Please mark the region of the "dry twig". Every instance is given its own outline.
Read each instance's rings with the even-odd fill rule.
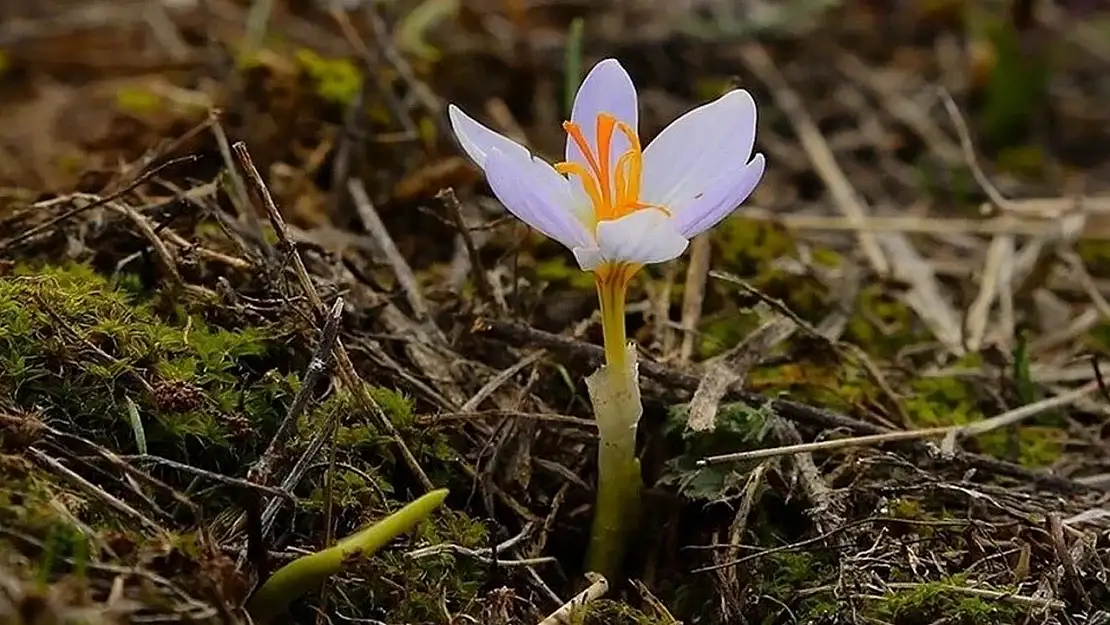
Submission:
[[[437,193],[436,197],[443,203],[458,231],[464,245],[479,293],[487,303],[492,305],[503,315],[506,311],[503,305],[503,300],[495,297],[494,290],[482,265],[480,257],[471,232],[465,221],[461,204],[452,188],[445,188]]]
[[[404,292],[417,321],[429,322],[429,308],[410,266],[398,249],[371,201],[361,180],[354,178],[347,180],[347,189],[351,196],[363,225],[384,253],[397,280]]]
[[[590,586],[574,597],[560,608],[538,623],[538,625],[568,625],[573,622],[573,615],[584,606],[606,594],[609,588],[609,583],[604,577],[595,573],[588,573],[587,577],[591,582]]]
[[[696,332],[701,315],[710,264],[711,240],[706,233],[693,238],[690,247],[690,257],[687,272],[683,297],[681,322],[682,338],[679,353],[679,361],[688,362],[693,355],[697,337]]]
[[[893,432],[865,436],[808,443],[801,443],[779,447],[711,456],[697,461],[697,466],[707,466],[721,463],[746,461],[805,453],[877,445],[888,442],[915,440],[945,435],[951,432],[960,430],[962,426],[946,426],[899,432]]]
[[[714,428],[720,400],[724,397],[730,387],[743,385],[749,371],[765,357],[774,346],[790,337],[798,329],[793,319],[775,315],[749,335],[738,345],[724,354],[705,364],[706,372],[690,402],[687,426],[692,431],[706,431]]]

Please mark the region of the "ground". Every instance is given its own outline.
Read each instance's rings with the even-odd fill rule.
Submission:
[[[444,110],[450,101],[551,159],[560,154],[569,99],[586,69],[602,57],[618,57],[640,87],[645,140],[686,109],[739,86],[755,95],[767,175],[749,201],[678,260],[642,271],[630,293],[629,327],[641,350],[645,414],[639,430],[646,510],[622,575],[563,619],[580,624],[891,623],[1110,623],[1110,411],[1099,365],[1110,352],[1110,36],[1110,18],[1093,2],[967,2],[391,0],[330,8],[303,0],[51,0],[0,7],[0,615],[10,623],[248,622],[247,599],[274,570],[379,520],[435,487],[451,490],[443,507],[370,557],[348,557],[340,571],[290,604],[291,622],[538,624],[591,584],[583,567],[595,480],[596,433],[583,381],[601,362],[593,281],[564,249],[510,218],[452,139]]]

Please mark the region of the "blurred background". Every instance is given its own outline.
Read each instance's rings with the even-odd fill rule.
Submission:
[[[618,57],[640,90],[644,144],[680,114],[737,86],[752,91],[760,110],[756,149],[767,155],[767,175],[745,206],[673,263],[644,270],[631,295],[630,330],[644,352],[646,409],[641,439],[649,509],[624,584],[593,604],[582,623],[1105,623],[1109,558],[1110,413],[1098,363],[1110,349],[1110,10],[1097,0],[7,0],[0,3],[0,517],[0,615],[26,623],[127,619],[245,622],[239,606],[261,573],[380,517],[422,492],[421,471],[453,491],[444,512],[413,535],[293,606],[298,623],[536,623],[578,592],[593,490],[595,437],[581,379],[597,364],[594,284],[564,249],[512,221],[453,141],[444,112],[451,102],[552,161],[564,151],[563,121],[583,73],[602,57]],[[298,390],[320,335],[303,283],[346,301],[341,334],[380,408],[370,411],[330,383],[317,390],[276,463],[276,477],[325,448],[288,487],[296,501],[272,513],[263,532],[239,481],[261,457]],[[893,431],[972,427],[943,443],[829,450],[755,462],[697,466],[706,455]],[[274,221],[229,146],[243,141],[286,223]],[[379,412],[410,442],[414,460],[399,454]],[[306,275],[295,274],[290,249],[305,259]]]
[[[0,19],[4,118],[2,180],[10,185],[66,189],[89,171],[153,147],[148,143],[197,122],[212,104],[224,110],[228,132],[257,146],[271,160],[298,167],[293,145],[317,151],[325,169],[334,157],[323,134],[343,123],[343,112],[356,95],[376,114],[358,122],[367,133],[396,140],[357,157],[391,165],[390,191],[418,166],[442,165],[456,152],[429,105],[453,100],[502,126],[511,125],[541,152],[551,152],[563,140],[558,123],[565,115],[568,82],[602,55],[618,56],[645,92],[645,134],[651,135],[676,113],[735,84],[760,95],[762,148],[776,163],[760,203],[775,208],[813,201],[823,190],[792,139],[792,116],[775,85],[789,86],[863,195],[888,194],[904,205],[927,184],[952,189],[946,178],[960,175],[960,150],[937,89],[944,88],[965,108],[978,147],[989,152],[1005,185],[1023,185],[1018,194],[1068,189],[1099,178],[1106,136],[1104,68],[1110,54],[1105,16],[1097,0],[838,2],[831,0],[674,1],[456,0],[349,2],[194,0],[77,2],[5,2]],[[421,157],[392,158],[397,151],[412,155],[413,141],[420,142]],[[399,72],[388,59],[398,54],[407,69]],[[375,19],[365,19],[361,5],[373,6]],[[767,55],[775,69],[758,67]]]

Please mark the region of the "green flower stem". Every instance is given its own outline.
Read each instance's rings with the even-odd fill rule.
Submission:
[[[265,624],[284,613],[291,602],[308,591],[319,586],[325,579],[339,572],[347,560],[353,557],[369,557],[394,538],[409,531],[428,516],[443,503],[448,493],[448,489],[439,489],[426,494],[382,520],[342,540],[331,547],[297,559],[278,570],[258,589],[248,603],[248,611],[255,623]]]
[[[629,282],[639,267],[632,265],[613,265],[598,270],[596,274],[596,283],[602,320],[603,340],[606,365],[608,369],[624,372],[627,368],[626,352],[628,343],[626,329],[625,309],[627,289]]]
[[[619,574],[629,538],[638,524],[642,481],[639,461],[636,456],[636,435],[638,422],[642,413],[635,347],[627,341],[624,310],[627,285],[639,266],[616,265],[597,272],[597,283],[602,319],[606,364],[586,380],[599,431],[598,470],[598,490],[587,560],[587,569],[613,580]]]
[[[600,441],[598,461],[599,468],[597,497],[587,559],[587,570],[598,573],[609,579],[615,579],[623,562],[629,537],[638,523],[641,489],[641,471],[639,461],[635,454],[635,429],[632,434],[619,440],[604,440]]]

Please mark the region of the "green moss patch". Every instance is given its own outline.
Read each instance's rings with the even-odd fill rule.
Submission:
[[[214,328],[201,317],[175,305],[167,316],[155,312],[161,304],[116,284],[80,265],[22,269],[0,281],[0,390],[16,405],[40,413],[45,419],[59,422],[121,453],[137,453],[136,427],[140,427],[150,454],[186,458],[190,449],[211,470],[230,469],[255,453],[265,438],[253,434],[273,431],[295,386],[290,369],[278,370],[270,365],[297,366],[299,359],[290,359],[281,341],[288,334],[275,327]],[[138,426],[134,423],[126,402],[131,401],[137,410]]]

